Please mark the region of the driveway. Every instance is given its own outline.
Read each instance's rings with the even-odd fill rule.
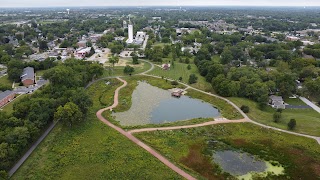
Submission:
[[[299,97],[300,101],[301,100],[309,106],[319,113],[320,113],[320,107],[319,107],[307,99],[308,98],[303,97]]]
[[[307,109],[312,108],[310,106],[306,105],[286,105],[286,107],[285,105],[286,109]]]

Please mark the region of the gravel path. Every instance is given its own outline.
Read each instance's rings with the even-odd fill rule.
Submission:
[[[289,134],[298,135],[296,136],[301,136],[314,139],[315,140],[320,144],[320,137],[303,134],[290,131],[282,129],[277,128],[270,126],[259,123],[250,119],[239,107],[229,100],[223,97],[210,93],[200,90],[190,86],[187,84],[180,82],[179,83],[189,88],[208,95],[221,99],[227,102],[231,105],[241,113],[245,120],[254,124],[265,128],[272,129],[278,131],[284,132]],[[152,75],[144,74],[143,75],[152,77],[161,79],[159,78],[162,78],[157,76]],[[167,80],[173,81],[175,81],[171,79],[169,79]]]
[[[158,159],[167,166],[185,178],[191,180],[195,180],[195,178],[190,175],[172,163],[163,156],[153,149],[132,135],[132,134],[125,131],[121,128],[116,126],[104,118],[102,115],[103,112],[111,109],[116,107],[118,104],[118,102],[119,90],[127,85],[127,82],[119,78],[116,78],[125,84],[116,89],[114,96],[114,104],[109,107],[99,110],[96,114],[100,121],[101,121],[107,125],[114,129],[120,133],[125,136],[136,144],[138,145],[147,151]]]

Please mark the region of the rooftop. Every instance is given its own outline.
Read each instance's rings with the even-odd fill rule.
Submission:
[[[0,92],[0,100],[4,99],[5,98],[15,92],[11,91],[7,90],[8,91]]]
[[[23,72],[21,76],[21,81],[25,80],[26,79],[30,79],[34,80],[34,68],[32,67],[27,67],[23,69]]]

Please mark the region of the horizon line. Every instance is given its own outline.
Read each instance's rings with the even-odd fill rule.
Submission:
[[[0,5],[0,9],[15,8],[65,8],[69,7],[80,8],[86,8],[84,7],[90,8],[94,8],[92,7],[98,8],[102,8],[111,7],[116,8],[116,7],[120,8],[124,8],[126,7],[131,8],[133,7],[138,8],[163,7],[161,8],[166,7],[278,7],[282,8],[287,7],[299,7],[303,8],[310,7],[320,7],[320,5],[314,5],[316,6],[308,5],[285,5],[281,6],[277,5],[187,5],[183,6],[175,5],[152,5],[148,6],[144,5],[141,6],[137,5],[128,5],[124,6],[118,5],[106,5],[102,6],[96,5],[90,6],[92,5],[82,5],[84,6],[78,5],[80,6],[13,6],[1,7]]]

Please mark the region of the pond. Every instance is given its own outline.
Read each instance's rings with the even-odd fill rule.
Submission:
[[[229,173],[234,176],[238,177],[238,179],[243,179],[247,180],[252,179],[252,176],[266,177],[268,173],[272,173],[276,175],[279,175],[283,173],[284,169],[284,168],[277,163],[275,162],[271,163],[267,161],[262,160],[248,153],[244,153],[230,150],[227,150],[223,151],[218,151],[214,152],[213,157],[213,161],[219,165],[222,169],[224,171]],[[275,164],[277,165],[272,165]]]
[[[113,113],[113,115],[117,121],[119,121],[121,125],[130,126],[137,125],[154,124],[158,124],[178,121],[183,120],[188,120],[198,118],[212,118],[219,117],[220,115],[219,111],[210,104],[197,99],[193,99],[187,96],[183,96],[180,98],[176,98],[172,97],[170,91],[161,89],[153,86],[145,82],[140,82],[136,88],[133,92],[132,97],[132,105],[130,109],[125,112]]]

